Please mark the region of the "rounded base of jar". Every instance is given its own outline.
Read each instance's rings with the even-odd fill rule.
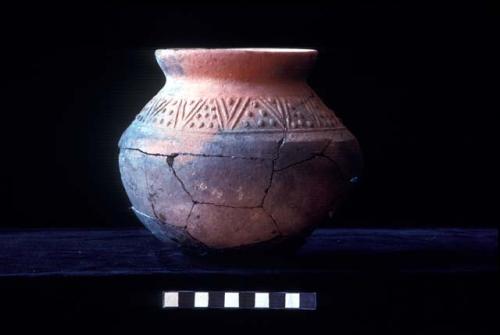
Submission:
[[[194,238],[184,229],[164,222],[138,211],[132,207],[133,212],[149,231],[151,231],[156,238],[163,242],[170,243],[175,243],[184,254],[191,256],[202,256],[212,258],[224,257],[229,259],[233,256],[237,256],[239,260],[247,256],[253,256],[265,253],[266,257],[281,256],[294,253],[305,243],[306,238],[312,231],[312,229],[305,232],[299,235],[289,236],[279,236],[266,241],[234,247],[224,248],[210,248]]]

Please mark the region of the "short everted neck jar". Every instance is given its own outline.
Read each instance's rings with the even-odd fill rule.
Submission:
[[[120,140],[120,168],[123,182],[134,211],[141,221],[160,239],[173,240],[184,246],[204,250],[256,249],[279,246],[297,240],[306,235],[332,212],[349,191],[351,183],[360,172],[361,158],[358,143],[331,110],[326,107],[306,82],[306,77],[314,62],[317,51],[304,49],[166,49],[156,51],[156,58],[166,77],[166,84],[140,112]]]

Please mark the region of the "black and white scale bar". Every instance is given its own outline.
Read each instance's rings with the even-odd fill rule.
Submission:
[[[234,291],[165,291],[163,294],[163,308],[212,309],[275,309],[298,310],[316,310],[316,292],[264,292],[244,291],[240,292]]]

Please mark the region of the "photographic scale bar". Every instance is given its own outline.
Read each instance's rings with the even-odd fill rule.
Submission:
[[[163,294],[163,308],[168,309],[172,308],[187,309],[275,309],[298,310],[316,310],[316,292],[262,292],[244,291],[240,292],[230,291],[165,291]]]

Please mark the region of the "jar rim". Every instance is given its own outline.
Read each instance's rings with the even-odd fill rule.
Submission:
[[[317,49],[301,48],[271,48],[251,47],[246,48],[172,48],[156,49],[156,51],[179,52],[226,52],[239,52],[262,53],[318,53]]]

